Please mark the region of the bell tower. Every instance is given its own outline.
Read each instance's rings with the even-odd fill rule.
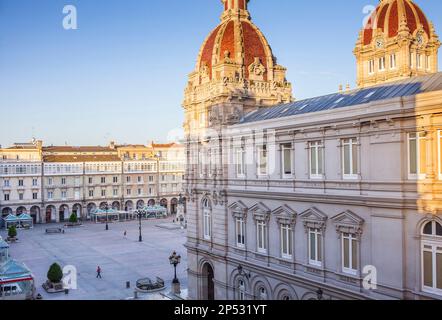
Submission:
[[[421,9],[411,0],[380,0],[378,6],[369,19],[365,27],[360,31],[354,52],[357,62],[357,85],[362,88],[374,85],[438,72],[438,51],[440,43],[433,24],[427,18]]]

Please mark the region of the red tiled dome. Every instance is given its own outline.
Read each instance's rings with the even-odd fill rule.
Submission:
[[[412,0],[380,0],[380,3],[367,23],[366,27],[364,29],[363,45],[369,45],[373,39],[374,30],[381,29],[388,38],[397,37],[400,24],[402,19],[405,18],[407,26],[412,34],[422,25],[423,28],[429,39],[431,37],[430,28],[430,24],[424,13],[422,11]]]
[[[248,15],[247,6],[248,1],[240,2],[239,8],[228,8],[228,0],[225,0],[225,10],[221,24],[213,30],[205,41],[201,49],[197,65],[199,70],[207,65],[210,78],[212,78],[213,71],[213,67],[220,62],[224,61],[227,56],[232,62],[244,66],[244,75],[248,79],[249,67],[258,58],[262,65],[267,69],[272,68],[274,63],[272,51],[267,41],[261,32],[251,21]],[[228,14],[226,12],[238,10],[239,14]],[[266,74],[263,78],[267,79]]]

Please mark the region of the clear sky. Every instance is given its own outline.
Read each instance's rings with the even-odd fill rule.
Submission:
[[[188,73],[193,71],[200,46],[207,35],[218,23],[222,8],[219,0],[0,0],[0,144],[7,146],[14,142],[29,141],[33,136],[44,140],[45,144],[104,145],[113,139],[119,143],[146,143],[152,140],[167,141],[171,131],[179,131],[183,122],[182,99]],[[280,64],[288,67],[288,79],[293,83],[295,98],[300,99],[337,91],[339,84],[355,84],[355,61],[352,51],[364,18],[363,8],[367,5],[376,5],[379,0],[251,0],[249,7],[254,21],[267,37]],[[442,0],[416,0],[435,26],[442,38]],[[74,4],[78,11],[78,30],[65,30],[62,25],[64,5]]]

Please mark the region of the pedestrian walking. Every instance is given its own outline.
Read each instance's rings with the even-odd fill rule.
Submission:
[[[126,240],[127,236],[127,231],[124,231],[124,237]]]
[[[97,268],[97,277],[95,278],[100,278],[101,279],[102,278],[101,273],[102,270],[101,269],[99,265]]]

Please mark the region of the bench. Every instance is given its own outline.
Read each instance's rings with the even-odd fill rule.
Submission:
[[[58,234],[63,233],[63,230],[60,228],[49,228],[47,229],[46,230],[46,234]]]

